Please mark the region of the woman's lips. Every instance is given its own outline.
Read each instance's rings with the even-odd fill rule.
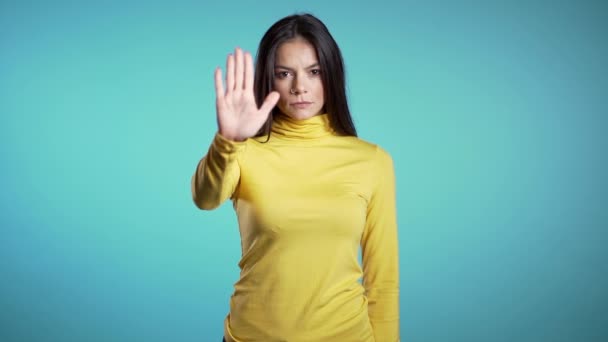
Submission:
[[[291,107],[292,106],[299,109],[303,109],[308,107],[313,103],[311,102],[294,102],[296,103],[291,103]]]

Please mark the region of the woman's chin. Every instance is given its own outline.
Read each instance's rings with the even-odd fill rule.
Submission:
[[[319,111],[313,110],[297,109],[293,109],[286,113],[286,115],[293,119],[298,120],[303,120],[311,118],[316,115],[320,114]]]

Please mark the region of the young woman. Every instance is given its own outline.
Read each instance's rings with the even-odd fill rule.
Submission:
[[[311,14],[288,16],[278,21],[266,32],[259,46],[255,76],[251,55],[238,48],[227,59],[225,86],[220,68],[215,73],[217,122],[218,130],[207,153],[199,163],[192,178],[192,197],[200,209],[211,210],[230,198],[238,218],[242,247],[241,272],[230,300],[230,311],[224,322],[224,341],[273,341],[390,342],[399,340],[399,292],[398,249],[393,162],[388,153],[379,147],[357,138],[346,99],[343,62],[340,50],[324,24]],[[362,266],[358,259],[359,247],[362,253]]]

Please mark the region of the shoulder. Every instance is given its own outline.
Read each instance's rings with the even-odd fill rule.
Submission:
[[[392,163],[393,163],[391,154],[389,152],[379,145],[365,140],[358,137],[345,137],[350,144],[365,157],[369,160],[375,163],[386,164],[390,164],[392,167]]]

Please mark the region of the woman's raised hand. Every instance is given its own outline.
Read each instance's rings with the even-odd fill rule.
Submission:
[[[257,133],[267,119],[270,112],[279,100],[279,93],[275,91],[268,94],[260,108],[257,106],[253,90],[254,74],[252,55],[247,52],[243,53],[240,48],[236,48],[234,54],[229,54],[227,58],[226,73],[226,89],[224,90],[221,68],[219,66],[215,71],[216,105],[217,118],[219,133],[226,138],[235,141],[243,141]]]

